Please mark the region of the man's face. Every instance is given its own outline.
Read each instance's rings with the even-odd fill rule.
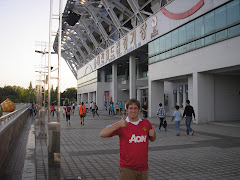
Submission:
[[[139,113],[140,113],[140,110],[136,104],[132,104],[130,105],[129,105],[127,110],[128,116],[132,119],[133,119],[137,118]]]
[[[144,102],[144,105],[147,105],[147,102]]]

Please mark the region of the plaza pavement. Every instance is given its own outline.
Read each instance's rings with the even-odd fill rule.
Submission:
[[[192,126],[195,131],[195,136],[186,135],[185,130],[184,121],[181,122],[181,136],[176,136],[173,129],[173,125],[168,117],[169,126],[167,131],[158,131],[158,125],[159,121],[158,118],[148,118],[152,124],[157,126],[155,129],[157,134],[157,138],[155,142],[149,143],[149,180],[173,179],[175,180],[222,179],[240,179],[240,122],[217,123],[198,125],[193,124]],[[61,179],[85,179],[108,180],[118,179],[119,159],[119,141],[118,137],[106,138],[100,138],[99,134],[102,129],[108,125],[116,122],[121,119],[121,115],[110,116],[107,111],[100,111],[98,116],[92,117],[92,113],[88,113],[85,119],[85,125],[80,125],[78,112],[71,116],[71,125],[67,127],[65,119],[61,118]],[[40,152],[46,159],[46,143],[43,141],[36,140],[37,146],[37,159]],[[38,163],[37,165],[37,179],[44,179],[38,171],[40,168]],[[40,172],[44,172],[43,168]]]
[[[173,124],[168,116],[168,131],[158,131],[159,118],[149,118],[149,120],[155,127],[157,138],[155,142],[150,142],[149,151],[149,179],[152,180],[170,179],[175,180],[206,180],[210,179],[215,180],[236,180],[240,179],[240,121],[218,122],[198,125],[194,124],[192,126],[195,131],[195,136],[186,135],[185,130],[184,121],[181,122],[181,135],[178,137],[173,129]],[[87,114],[84,127],[80,122],[78,112],[71,116],[71,125],[67,126],[65,120],[61,114],[61,179],[109,180],[118,179],[119,161],[119,142],[118,137],[106,138],[100,138],[99,134],[102,129],[108,125],[116,122],[121,119],[121,115],[109,116],[107,111],[100,111],[98,116],[92,117],[91,113]],[[28,174],[25,179],[32,179],[35,175],[37,180],[47,179],[58,179],[53,176],[49,177],[52,172],[48,170],[48,160],[47,143],[46,139],[35,139],[35,167],[29,167],[27,171]],[[30,129],[31,124],[35,124],[35,134],[39,135],[40,126],[36,124],[38,118],[29,118],[21,137],[20,149],[15,148],[17,159],[13,157],[9,159],[10,165],[5,166],[8,171],[7,179],[20,179],[19,171],[23,168],[24,154],[27,151],[23,148],[27,143],[27,129]],[[56,116],[51,120],[56,122]],[[14,169],[7,168],[13,166]]]

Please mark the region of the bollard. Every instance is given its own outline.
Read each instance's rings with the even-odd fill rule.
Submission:
[[[46,139],[47,137],[47,135],[45,131],[45,110],[40,110],[39,113],[39,122],[38,120],[37,124],[40,125],[40,131],[36,138],[39,139]]]

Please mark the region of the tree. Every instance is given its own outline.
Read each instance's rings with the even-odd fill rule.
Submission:
[[[77,98],[77,89],[75,88],[70,88],[66,89],[62,94],[61,92],[61,105],[63,101],[65,99],[67,99],[72,102],[75,102]]]

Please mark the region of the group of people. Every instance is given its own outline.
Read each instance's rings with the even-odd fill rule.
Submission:
[[[148,108],[146,101],[140,109],[140,102],[135,99],[129,99],[126,104],[126,112],[128,116],[126,118],[124,112],[121,120],[113,124],[106,127],[100,132],[99,136],[103,138],[108,137],[119,136],[120,144],[120,157],[119,180],[148,180],[148,151],[149,141],[153,142],[156,138],[156,133],[153,126],[151,124],[147,119]],[[179,128],[181,120],[186,116],[186,120],[187,134],[192,133],[194,136],[194,131],[191,127],[192,115],[195,120],[195,115],[193,107],[190,105],[190,101],[188,99],[182,116],[178,106],[175,107],[176,109],[173,114],[172,120],[176,119],[175,120],[175,128],[178,137],[180,135]],[[163,126],[166,132],[167,123],[166,122],[166,113],[165,109],[162,105],[160,102],[157,114],[160,120],[159,129]],[[141,110],[143,111],[143,118],[138,117]]]
[[[195,119],[196,121],[195,116],[194,108],[190,105],[190,101],[188,100],[186,100],[186,105],[182,116],[181,112],[179,110],[179,106],[177,105],[175,106],[175,110],[173,114],[172,119],[171,121],[175,120],[174,128],[177,133],[177,134],[175,135],[180,136],[180,123],[182,119],[186,116],[186,123],[185,121],[186,127],[186,132],[188,136],[190,132],[193,136],[194,134],[194,130],[191,128],[192,116],[194,117],[194,121]],[[165,130],[166,132],[167,128],[166,113],[165,109],[162,105],[162,103],[160,103],[159,106],[157,113],[157,114],[159,117],[160,122],[159,126],[159,130],[160,130],[162,126]]]
[[[121,101],[117,101],[115,106],[114,107],[114,102],[111,101],[108,105],[109,115],[113,115],[111,116],[116,115],[121,115],[123,110],[123,105]],[[125,110],[126,108],[126,100],[125,102]],[[107,106],[106,109],[107,111]]]
[[[85,118],[86,114],[88,111],[88,105],[87,101],[85,105],[84,106],[84,102],[80,102],[78,108],[79,112],[80,120],[81,125],[84,125]],[[75,113],[74,112],[76,107],[75,103],[73,103],[72,106],[68,106],[70,105],[68,104],[67,103],[65,108],[63,108],[63,116],[67,115],[66,116],[67,125],[70,125],[70,115]],[[98,107],[95,102],[91,102],[89,105],[90,109],[90,113],[91,111],[93,118],[95,115],[99,116],[98,111]]]
[[[32,102],[31,101],[28,105],[28,109],[30,110],[30,116],[36,115],[35,116],[39,113],[38,112],[40,107],[39,106],[39,105]]]

